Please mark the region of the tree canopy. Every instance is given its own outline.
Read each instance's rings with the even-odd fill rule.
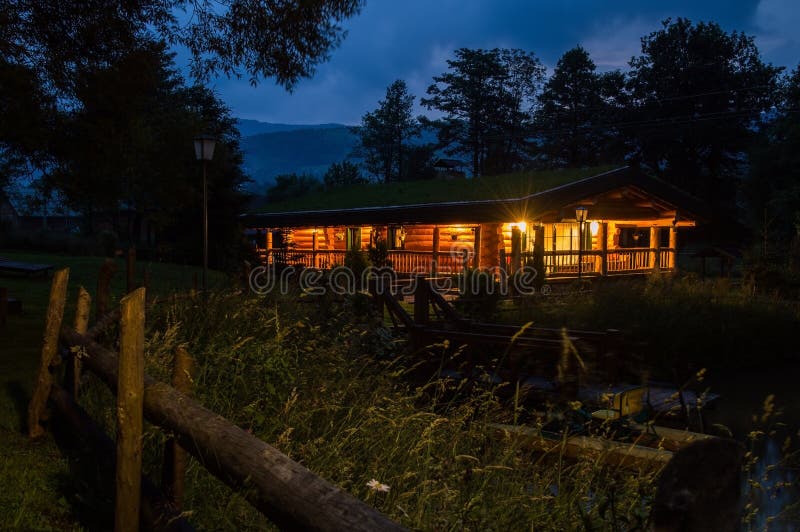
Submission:
[[[641,55],[632,59],[629,84],[633,99],[633,119],[625,128],[635,160],[652,171],[713,205],[732,205],[735,193],[735,176],[741,172],[742,156],[752,141],[756,124],[762,112],[767,111],[774,102],[780,69],[764,63],[752,38],[740,32],[727,33],[716,23],[695,23],[680,17],[674,21],[666,20],[661,29],[642,38]]]
[[[396,80],[387,88],[385,99],[378,102],[378,108],[365,114],[362,118],[361,126],[353,130],[358,134],[360,144],[355,152],[364,158],[364,165],[370,173],[381,178],[386,183],[401,179],[405,175],[404,166],[409,140],[420,134],[420,124],[413,116],[413,108],[414,96],[408,93],[406,83],[402,80]]]
[[[225,3],[206,0],[135,0],[120,2],[93,0],[73,3],[53,2],[49,0],[0,0],[0,56],[10,62],[29,66],[54,87],[68,91],[77,71],[88,70],[109,64],[143,40],[162,40],[185,47],[191,52],[193,73],[200,80],[212,75],[248,76],[252,83],[272,77],[289,89],[301,78],[311,76],[320,62],[325,61],[344,36],[340,23],[360,12],[364,0],[305,0],[301,2],[290,0],[231,0]]]
[[[624,97],[624,78],[618,70],[599,75],[596,71],[596,66],[585,49],[579,46],[564,53],[557,63],[553,73],[547,81],[539,98],[539,106],[535,115],[535,133],[541,141],[546,166],[590,166],[621,159],[620,150],[613,147],[616,132],[610,126],[618,116],[621,106],[619,100]]]
[[[429,123],[438,129],[439,143],[451,154],[466,154],[470,157],[473,175],[508,171],[522,166],[527,158],[530,112],[543,79],[545,70],[538,58],[532,53],[517,49],[499,49],[487,50],[462,48],[455,51],[455,59],[447,60],[448,71],[433,78],[434,83],[426,90],[429,97],[421,100],[422,106],[442,112],[444,118]]]

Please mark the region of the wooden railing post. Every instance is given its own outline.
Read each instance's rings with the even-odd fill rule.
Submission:
[[[677,229],[674,225],[670,227],[669,240],[669,247],[670,249],[668,267],[674,270],[676,264],[677,242]]]
[[[69,269],[65,268],[54,272],[50,293],[40,364],[37,378],[28,410],[28,430],[30,438],[35,438],[43,435],[44,431],[40,424],[53,381],[50,371],[50,366],[59,364],[58,355],[58,349],[59,335],[63,318],[69,274]]]
[[[183,500],[185,475],[187,460],[187,454],[174,438],[170,438],[166,443],[165,447],[163,471],[163,489],[166,495],[174,504],[176,508],[181,509]],[[172,384],[175,389],[187,396],[191,396],[192,385],[193,359],[184,347],[180,346],[176,349],[175,353],[172,377]]]
[[[511,267],[508,275],[512,275],[520,268],[521,262],[521,231],[517,226],[511,228]]]
[[[658,268],[658,261],[659,260],[658,253],[659,255],[658,249],[660,245],[660,228],[656,226],[650,226],[650,243],[649,266],[650,269],[654,270]]]
[[[474,229],[473,254],[473,268],[478,269],[481,267],[481,226],[476,226]]]
[[[139,288],[123,298],[121,302],[120,337],[120,348],[117,393],[117,440],[116,463],[115,520],[115,532],[129,531],[135,532],[139,531],[142,449],[143,409],[144,389],[144,342],[145,288]]]
[[[605,277],[608,273],[608,222],[600,222],[600,232],[601,256],[600,274]]]
[[[440,234],[439,227],[437,226],[433,228],[432,245],[432,251],[431,268],[430,272],[432,277],[435,277],[437,275],[438,267],[438,257],[440,245]]]
[[[74,327],[77,333],[84,334],[87,332],[91,305],[91,297],[87,290],[80,285],[75,315]],[[77,398],[79,392],[81,375],[81,362],[80,358],[77,354],[73,354],[72,358],[71,375],[70,391],[73,397]]]
[[[317,268],[317,228],[313,228],[311,235],[312,240],[311,267],[313,268]]]

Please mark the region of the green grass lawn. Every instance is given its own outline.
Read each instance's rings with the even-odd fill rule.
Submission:
[[[535,193],[611,170],[611,166],[601,167],[539,171],[527,171],[501,175],[476,178],[460,178],[449,180],[438,179],[432,180],[389,183],[376,183],[343,187],[319,194],[315,193],[285,201],[271,204],[264,208],[264,212],[278,212],[400,205],[448,201],[459,201],[516,198]]]
[[[0,285],[8,288],[10,296],[22,300],[23,314],[10,316],[5,327],[0,327],[0,486],[0,530],[61,530],[80,529],[72,515],[68,502],[70,485],[68,465],[50,436],[32,443],[25,435],[27,406],[38,365],[51,279],[39,277],[1,276]],[[80,257],[16,252],[0,250],[0,257],[12,260],[51,264],[58,268],[70,267],[68,300],[64,321],[72,324],[78,287],[83,285],[94,297],[97,277],[104,257]],[[195,272],[200,279],[200,268],[158,263],[139,262],[137,266],[137,277],[141,283],[145,269],[149,270],[150,294],[168,294],[175,291],[184,291],[192,287]],[[112,298],[115,303],[125,292],[125,262],[116,258],[117,270],[112,283]],[[226,283],[224,275],[212,271],[211,285]]]

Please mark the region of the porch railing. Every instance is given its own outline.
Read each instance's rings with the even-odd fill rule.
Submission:
[[[634,273],[647,271],[657,268],[667,271],[674,262],[674,248],[625,248],[609,250],[605,253],[605,270],[607,274]],[[604,253],[599,250],[585,250],[580,253],[574,251],[548,251],[543,255],[546,276],[577,276],[579,272],[578,262],[580,257],[582,274],[589,276],[603,274]],[[262,250],[258,254],[263,263],[282,263],[322,269],[330,269],[338,265],[344,265],[346,252],[342,250]],[[393,269],[399,273],[432,273],[434,269],[434,254],[429,251],[390,250],[387,257]],[[447,253],[436,254],[435,270],[439,273],[448,274],[463,272],[465,265],[465,258]],[[519,264],[531,264],[534,258],[532,253],[521,253],[519,259]],[[509,255],[504,256],[506,271],[510,272],[515,269],[514,259]]]

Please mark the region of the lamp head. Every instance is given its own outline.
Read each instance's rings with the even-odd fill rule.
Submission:
[[[215,137],[208,135],[201,135],[194,138],[194,144],[196,159],[209,161],[212,160],[216,141]]]

